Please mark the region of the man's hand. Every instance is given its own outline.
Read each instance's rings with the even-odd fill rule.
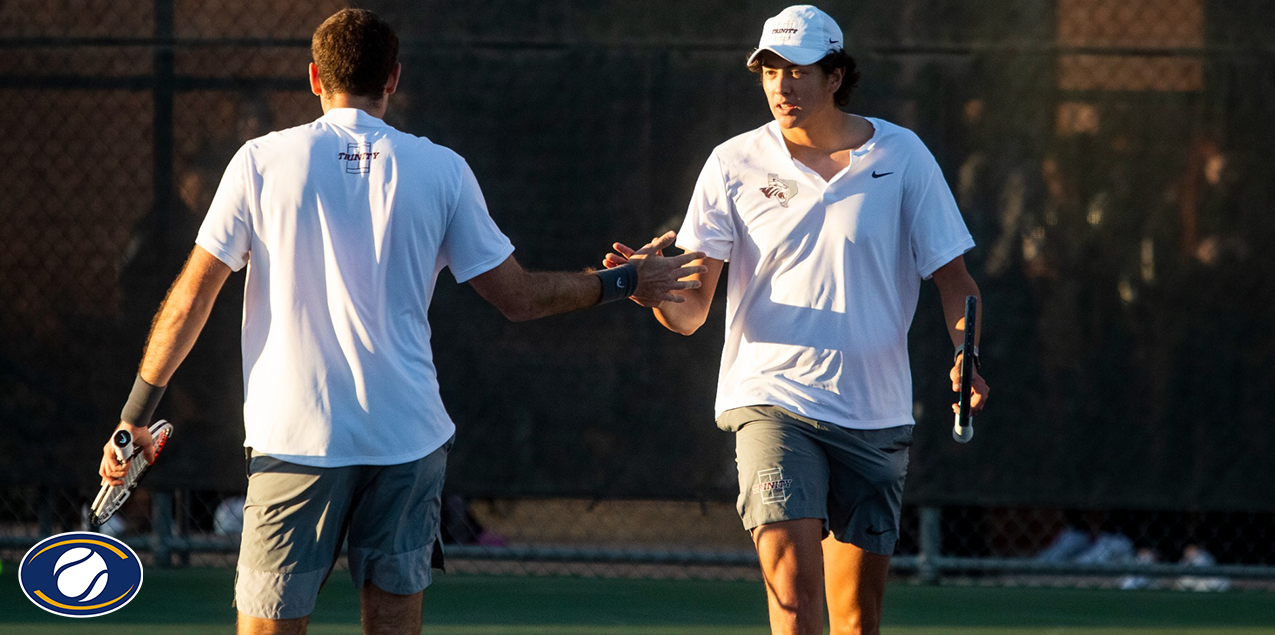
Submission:
[[[116,455],[116,447],[113,441],[114,431],[103,448],[103,456],[100,466],[99,473],[103,480],[102,485],[122,485],[124,477],[128,469],[128,463],[121,463]],[[155,455],[154,443],[148,428],[135,426],[121,420],[115,431],[123,429],[127,430],[133,435],[133,443],[141,448],[142,456],[148,464],[153,463]],[[135,454],[133,459],[138,458]]]
[[[701,265],[689,266],[690,261],[705,258],[702,252],[690,252],[670,258],[663,258],[663,250],[675,242],[676,232],[670,231],[656,238],[639,249],[635,250],[619,242],[612,244],[616,252],[607,254],[603,261],[605,268],[613,268],[629,263],[635,264],[639,271],[639,289],[629,298],[639,305],[655,309],[665,302],[680,303],[686,301],[683,296],[670,292],[674,290],[700,288],[701,282],[697,280],[682,280],[689,276],[706,272],[708,268]]]
[[[971,397],[970,410],[971,414],[978,414],[985,406],[990,391],[985,381],[979,374],[977,369],[973,369],[973,374],[971,378]],[[953,367],[950,372],[950,378],[952,382],[952,390],[959,393],[961,385],[961,359],[962,355],[958,354]],[[959,404],[953,403],[953,412],[959,414]]]

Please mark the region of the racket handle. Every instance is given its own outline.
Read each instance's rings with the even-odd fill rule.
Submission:
[[[960,414],[956,414],[952,435],[955,441],[959,443],[967,443],[973,438],[974,432],[974,428],[972,422],[972,416],[963,426]]]
[[[132,434],[127,430],[117,430],[112,437],[112,441],[114,446],[117,459],[122,463],[128,461],[134,453],[133,440]]]

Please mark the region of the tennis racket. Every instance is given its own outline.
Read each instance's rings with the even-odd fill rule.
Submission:
[[[973,360],[974,354],[974,338],[978,301],[976,296],[970,295],[966,299],[964,323],[965,327],[961,359],[961,372],[959,404],[952,433],[955,440],[960,443],[968,443],[974,435],[973,418],[970,409],[972,376],[974,368]]]
[[[134,445],[132,434],[126,430],[117,430],[112,438],[117,459],[122,463],[127,463],[127,471],[121,485],[103,485],[93,503],[89,519],[92,526],[97,527],[106,523],[123,504],[152,465],[139,456],[140,460],[132,460],[140,449]],[[149,430],[153,440],[155,458],[156,462],[172,433],[173,426],[164,419],[150,426]]]

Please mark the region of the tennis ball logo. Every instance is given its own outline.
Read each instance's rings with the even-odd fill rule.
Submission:
[[[65,552],[56,562],[54,572],[58,590],[67,597],[86,603],[98,597],[106,587],[109,578],[107,564],[100,554],[86,547],[76,547]]]
[[[142,583],[142,567],[135,552],[124,543],[110,536],[91,532],[69,532],[47,538],[31,548],[23,558],[19,568],[19,582],[23,592],[32,603],[44,610],[64,617],[87,618],[107,614],[124,607],[139,593]]]

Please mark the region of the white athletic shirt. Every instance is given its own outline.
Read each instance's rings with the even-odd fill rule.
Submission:
[[[477,182],[465,161],[452,151],[396,129],[358,109],[335,108],[314,122],[246,142],[231,161],[195,242],[236,271],[247,264],[242,341],[245,385],[245,446],[288,461],[319,467],[397,464],[419,459],[444,444],[456,429],[442,405],[432,355],[427,314],[438,273],[448,266],[459,283],[496,267],[514,251],[512,245],[491,220]]]
[[[914,423],[907,337],[923,279],[974,246],[936,161],[914,132],[871,117],[875,133],[860,149],[853,151],[849,165],[828,182],[792,158],[775,121],[732,139],[714,149],[701,173],[677,245],[728,262],[726,334],[715,409],[718,416],[729,409],[753,405],[777,405],[815,419],[851,428],[877,429]]]

